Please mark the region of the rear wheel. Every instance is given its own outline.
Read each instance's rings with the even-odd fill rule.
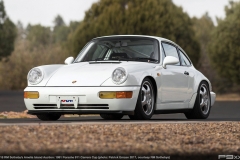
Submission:
[[[118,120],[123,119],[121,118],[125,115],[119,114],[100,114],[101,117],[106,120]]]
[[[189,112],[185,113],[186,118],[191,119],[204,119],[208,118],[209,114],[210,114],[211,104],[210,94],[208,86],[209,85],[205,82],[201,82],[199,86],[197,95],[193,109]]]
[[[134,115],[129,115],[129,118],[135,120],[146,120],[151,119],[152,116],[154,112],[155,102],[155,95],[153,85],[150,79],[149,78],[145,78],[142,83],[141,88],[139,93],[137,102],[136,107],[134,113]]]
[[[61,116],[61,114],[53,113],[49,114],[43,114],[37,115],[38,118],[43,121],[54,121],[58,120]]]

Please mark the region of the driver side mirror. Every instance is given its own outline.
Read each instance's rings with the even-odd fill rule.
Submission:
[[[177,57],[170,56],[166,56],[163,62],[163,68],[167,69],[166,68],[166,65],[174,65],[178,63],[179,63],[179,59],[175,58]]]
[[[64,63],[68,65],[72,63],[74,60],[74,58],[72,57],[68,57],[65,61]]]

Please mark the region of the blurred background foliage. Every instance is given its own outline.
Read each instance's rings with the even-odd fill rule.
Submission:
[[[13,24],[7,16],[3,2],[0,0],[0,89],[5,90],[11,89],[14,90],[21,90],[25,88],[27,84],[27,73],[31,68],[39,65],[56,64],[62,64],[67,56],[72,56],[76,57],[83,46],[94,37],[110,35],[128,34],[141,35],[149,35],[158,36],[170,39],[180,45],[187,53],[193,62],[194,66],[202,72],[212,83],[214,91],[218,93],[228,93],[233,92],[240,93],[240,18],[240,2],[230,2],[229,6],[225,8],[226,14],[226,18],[222,19],[217,18],[218,24],[214,25],[212,20],[207,13],[200,18],[190,18],[188,14],[184,12],[182,8],[177,6],[170,0],[101,0],[93,5],[85,14],[85,18],[80,22],[72,22],[67,26],[63,19],[59,14],[53,21],[54,27],[51,28],[46,26],[29,24],[25,29],[21,23]]]
[[[91,8],[86,12],[84,19],[73,34],[69,37],[70,41],[69,45],[72,49],[72,53],[78,53],[80,49],[84,46],[87,41],[92,38],[104,35],[119,35],[124,34],[143,35],[147,35],[160,36],[165,38],[170,39],[180,45],[188,54],[191,58],[192,62],[195,64],[198,62],[200,49],[199,44],[192,28],[193,24],[190,18],[187,14],[183,12],[182,8],[174,5],[172,1],[166,0],[113,0],[102,0],[97,3],[93,4]]]
[[[0,1],[0,60],[1,62],[2,58],[7,57],[11,54],[14,48],[14,41],[16,37],[16,30],[15,26],[12,21],[8,18],[6,13],[3,1]]]
[[[209,54],[213,65],[219,75],[220,76],[225,78],[228,79],[228,84],[230,81],[230,87],[235,85],[236,84],[240,85],[240,3],[237,3],[231,2],[229,6],[225,8],[226,15],[226,19],[219,19],[218,22],[218,26],[214,28],[214,29],[211,36],[213,40],[209,42]]]

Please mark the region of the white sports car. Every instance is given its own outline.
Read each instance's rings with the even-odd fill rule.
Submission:
[[[153,114],[174,113],[184,113],[188,119],[206,119],[209,115],[211,107],[214,104],[216,96],[212,89],[210,81],[201,73],[195,69],[191,61],[182,48],[170,40],[158,37],[148,36],[138,36],[122,35],[120,36],[108,36],[95,38],[86,45],[79,54],[76,59],[70,57],[65,60],[65,65],[48,65],[36,67],[30,70],[27,77],[28,81],[28,85],[24,91],[24,101],[29,113],[37,116],[41,120],[58,120],[64,114],[98,114],[105,119],[121,119],[124,115],[128,115],[132,119],[145,120],[151,118]]]

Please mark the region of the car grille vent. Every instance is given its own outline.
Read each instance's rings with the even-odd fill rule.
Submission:
[[[40,107],[47,106],[57,106],[57,104],[32,104],[35,106],[42,106]]]
[[[109,109],[109,107],[77,107],[77,109]]]
[[[78,104],[77,110],[78,109],[109,109],[108,104]],[[57,104],[32,104],[34,105],[34,109],[58,109]],[[75,109],[74,104],[61,104],[61,107],[59,108],[64,109]]]
[[[34,109],[57,109],[57,107],[34,107]]]

